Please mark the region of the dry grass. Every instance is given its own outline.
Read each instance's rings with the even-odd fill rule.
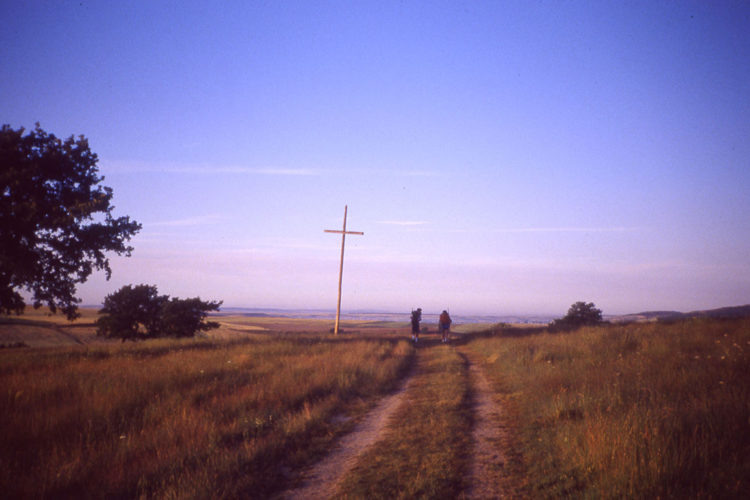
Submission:
[[[102,343],[62,348],[0,349],[0,487],[7,498],[78,497],[238,498],[271,496],[291,484],[296,469],[315,461],[382,395],[393,389],[413,363],[415,352],[399,330],[335,336],[322,333],[272,334],[257,328],[279,328],[272,320],[222,318],[223,326],[214,338],[186,341],[161,340],[138,344]],[[462,350],[474,359],[492,382],[515,429],[510,471],[527,477],[528,495],[535,498],[568,496],[606,498],[742,498],[750,494],[750,320],[698,320],[685,322],[614,325],[552,335],[539,329],[500,328],[489,336],[467,334]],[[348,497],[456,497],[465,490],[472,422],[467,364],[453,346],[438,344],[433,336],[424,336],[417,354],[420,369],[407,397],[383,440],[365,454],[342,486]],[[27,336],[34,328],[61,329],[42,316],[4,322]]]
[[[414,350],[406,341],[372,340],[315,335],[271,336],[257,335],[234,342],[205,340],[169,341],[36,350],[14,349],[0,351],[0,482],[6,498],[49,497],[133,497],[186,498],[266,496],[284,487],[292,471],[320,456],[349,424],[333,417],[340,414],[356,415],[365,410],[373,399],[392,388],[409,367]]]
[[[506,399],[515,418],[533,497],[659,498],[727,498],[747,497],[750,492],[750,320],[726,321],[696,320],[671,324],[652,323],[582,329],[569,334],[536,334],[513,337],[507,330],[504,336],[476,340],[468,347],[484,361],[482,365]]]
[[[0,315],[0,346],[22,345],[32,347],[56,347],[91,343],[96,340],[94,322],[97,317],[96,309],[80,308],[81,317],[72,322],[67,320],[63,314],[52,315],[47,308],[34,309],[28,306],[24,315]]]
[[[434,342],[431,346],[421,345],[418,351],[418,372],[407,395],[407,401],[398,411],[384,438],[361,457],[352,472],[344,479],[341,490],[346,498],[449,498],[457,496],[464,489],[471,445],[471,429],[472,421],[467,363],[453,348]]]

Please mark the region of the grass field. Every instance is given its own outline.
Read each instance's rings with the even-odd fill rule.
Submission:
[[[68,328],[38,316],[6,319],[0,322],[15,338],[36,339],[65,327],[83,344],[63,335],[56,347],[0,349],[0,486],[6,498],[92,497],[225,498],[272,496],[295,483],[295,472],[327,455],[337,437],[350,430],[381,396],[394,389],[408,373],[415,376],[391,425],[344,479],[342,491],[350,498],[457,498],[465,494],[473,425],[469,364],[476,364],[490,381],[512,434],[503,455],[515,457],[509,470],[532,498],[748,498],[750,491],[750,320],[704,320],[603,326],[554,335],[541,328],[498,327],[485,332],[466,326],[451,345],[438,344],[435,334],[423,336],[418,350],[406,341],[408,328],[401,324],[350,323],[348,335],[328,335],[329,324],[313,322],[306,333],[304,320],[293,321],[237,317],[221,318],[222,327],[207,338],[180,341],[160,340],[134,344],[96,340],[89,316]]]
[[[62,314],[51,315],[46,308],[34,309],[28,306],[23,316],[8,316],[0,315],[0,346],[10,346],[22,344],[29,347],[55,347],[109,343],[118,342],[96,336],[95,322],[98,317],[98,309],[89,307],[80,307],[81,317],[70,323]],[[333,320],[220,314],[211,317],[211,321],[219,322],[220,328],[201,333],[204,338],[234,340],[239,336],[264,332],[269,333],[311,333],[324,334],[333,332]],[[354,320],[341,321],[341,333],[360,333],[365,334],[376,332],[378,336],[399,335],[405,336],[410,324],[405,322]]]
[[[71,323],[61,314],[51,315],[46,308],[34,309],[28,306],[25,313],[21,316],[14,316],[0,315],[0,346],[23,345],[30,347],[49,347],[86,344],[96,340],[96,335],[94,323],[98,316],[96,309],[86,308],[80,308],[81,317]]]
[[[518,450],[523,455],[532,497],[647,498],[747,498],[750,491],[750,320],[725,321],[695,320],[669,324],[655,323],[589,328],[566,334],[530,334],[511,329],[498,331],[496,336],[477,340],[468,345],[474,357],[482,366],[504,398],[518,429]]]
[[[285,485],[289,472],[321,455],[333,439],[351,425],[352,419],[363,412],[376,397],[393,388],[410,364],[414,350],[406,341],[299,335],[294,338],[280,335],[248,338],[234,342],[205,340],[189,341],[153,341],[144,343],[46,349],[4,349],[0,355],[0,478],[6,498],[83,496],[115,498],[149,497],[166,498],[187,498],[267,496]]]

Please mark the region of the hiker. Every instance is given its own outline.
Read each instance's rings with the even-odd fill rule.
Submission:
[[[421,308],[417,308],[416,310],[412,310],[411,315],[412,339],[414,342],[418,342],[419,338],[420,325],[421,317],[421,312],[422,312]]]
[[[449,314],[446,310],[443,310],[439,318],[439,329],[442,334],[442,342],[447,344],[448,340],[448,336],[450,328],[452,321]]]

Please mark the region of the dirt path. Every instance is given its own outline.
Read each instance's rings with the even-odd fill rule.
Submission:
[[[339,482],[352,468],[355,464],[358,456],[378,440],[388,423],[389,419],[402,402],[415,373],[413,369],[396,392],[383,398],[374,409],[369,412],[363,421],[356,426],[353,431],[342,438],[328,456],[308,470],[303,473],[304,481],[301,487],[283,493],[279,498],[286,499],[322,499],[332,497],[335,493]]]
[[[488,381],[479,367],[474,363],[470,363],[469,367],[474,391],[474,401],[475,423],[473,434],[473,455],[471,469],[470,487],[466,492],[466,498],[515,498],[514,488],[509,484],[509,475],[506,464],[509,458],[503,453],[508,441],[509,430],[504,426],[500,417],[502,413],[502,408],[492,397],[492,391]]]
[[[519,498],[524,496],[510,469],[509,456],[505,451],[510,445],[510,431],[504,423],[502,406],[493,398],[493,392],[487,379],[479,367],[462,355],[468,361],[473,394],[475,421],[473,432],[473,445],[469,482],[470,486],[461,497],[472,499]],[[385,431],[391,417],[402,403],[417,371],[413,369],[396,392],[382,399],[374,409],[348,434],[340,439],[328,456],[302,473],[303,481],[300,487],[285,492],[278,498],[287,499],[323,499],[333,497],[337,491],[338,484],[355,465],[359,456],[377,441]]]
[[[55,329],[62,335],[70,339],[71,340],[75,343],[81,345],[86,345],[85,342],[84,342],[65,328],[59,327]]]

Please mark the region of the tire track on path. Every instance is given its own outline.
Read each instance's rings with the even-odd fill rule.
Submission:
[[[475,421],[473,433],[473,445],[472,462],[470,468],[470,486],[465,493],[465,497],[470,499],[509,498],[516,498],[519,492],[512,484],[511,474],[508,467],[509,456],[506,451],[509,441],[509,429],[504,425],[502,417],[503,411],[499,403],[492,398],[493,392],[489,383],[481,369],[473,362],[469,361],[469,368],[471,376],[473,393]]]
[[[403,380],[400,387],[393,393],[384,397],[350,433],[342,437],[328,456],[302,473],[304,479],[303,484],[298,488],[284,492],[279,498],[286,500],[301,500],[330,498],[335,494],[339,483],[343,478],[355,465],[358,457],[380,438],[387,426],[391,417],[404,400],[404,396],[411,385],[416,371],[416,361],[414,367]]]

